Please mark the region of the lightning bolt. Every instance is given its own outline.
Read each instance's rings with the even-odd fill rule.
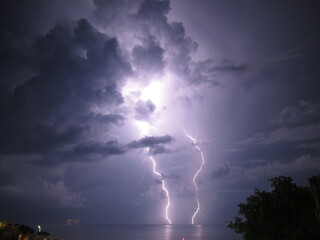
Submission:
[[[168,223],[171,224],[173,224],[172,223],[169,217],[170,198],[168,189],[166,187],[164,180],[164,175],[157,171],[157,166],[156,161],[153,156],[152,157],[149,153],[149,158],[152,163],[152,165],[153,173],[158,176],[161,177],[161,183],[162,189],[165,193],[167,199],[167,203],[165,209],[165,217]],[[141,122],[136,122],[140,128],[142,135],[149,132],[149,129],[151,129],[157,132],[157,133],[161,133],[162,132],[155,127],[156,126],[149,126],[151,125],[147,123],[145,124],[141,124]],[[146,153],[150,152],[150,148],[145,148]]]
[[[169,192],[166,187],[165,184],[162,174],[156,170],[156,163],[155,159],[151,156],[149,156],[150,159],[153,165],[153,173],[158,176],[162,178],[161,179],[162,190],[165,192],[167,200],[167,204],[165,210],[165,217],[169,224],[171,224],[172,223],[168,215],[170,213],[168,212],[170,205],[170,201]]]
[[[199,213],[200,209],[200,204],[198,190],[198,184],[196,183],[196,179],[197,179],[199,174],[202,170],[202,168],[205,162],[205,158],[203,152],[199,146],[197,144],[197,140],[193,137],[187,133],[187,131],[183,128],[181,126],[181,128],[185,134],[187,138],[188,138],[193,142],[193,146],[200,152],[201,160],[201,164],[199,168],[196,172],[193,178],[193,183],[195,187],[196,195],[197,206],[196,210],[193,215],[191,220],[192,224],[194,224],[194,220],[197,214]]]

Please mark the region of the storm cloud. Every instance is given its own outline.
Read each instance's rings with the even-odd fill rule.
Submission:
[[[160,144],[165,144],[169,143],[173,141],[173,137],[169,136],[170,135],[166,135],[164,136],[156,137],[152,136],[148,137],[147,135],[146,137],[139,139],[141,140],[134,141],[128,144],[128,147],[131,148],[142,148],[151,147],[155,147]]]
[[[37,69],[33,77],[15,86],[7,87],[6,97],[2,104],[6,110],[1,122],[1,148],[4,153],[10,151],[18,153],[36,153],[40,151],[53,150],[59,147],[77,143],[90,132],[90,125],[94,120],[104,124],[112,124],[121,125],[125,117],[118,114],[93,114],[92,107],[102,107],[110,105],[118,105],[123,103],[123,98],[117,87],[123,77],[130,73],[130,65],[121,57],[119,47],[116,39],[108,37],[94,28],[86,19],[77,20],[75,27],[64,25],[57,25],[49,31],[46,35],[37,37],[31,49]]]
[[[148,119],[152,113],[153,113],[156,108],[156,105],[152,103],[153,102],[149,100],[145,101],[140,101],[142,100],[138,101],[135,108],[136,116],[137,119]]]
[[[231,3],[202,0],[195,2],[191,0],[78,0],[31,1],[3,0],[0,4],[0,209],[3,218],[37,223],[48,218],[48,222],[59,223],[66,217],[78,217],[86,223],[163,223],[163,206],[166,199],[161,187],[161,176],[153,174],[150,155],[154,156],[156,167],[171,193],[173,206],[170,210],[176,223],[189,223],[195,200],[194,176],[201,163],[201,157],[193,141],[184,134],[182,128],[195,138],[205,157],[205,164],[196,181],[202,206],[207,215],[198,215],[196,223],[216,223],[231,216],[236,205],[246,197],[242,194],[262,185],[266,178],[286,174],[296,177],[300,182],[319,171],[320,116],[319,81],[319,5],[298,1],[256,4],[249,1]]]

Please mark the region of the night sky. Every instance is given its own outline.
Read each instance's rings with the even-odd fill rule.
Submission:
[[[320,4],[316,1],[270,1],[150,0],[2,0],[0,6],[0,219],[29,223],[64,223],[66,218],[80,219],[82,223],[143,224],[166,224],[165,209],[168,200],[161,186],[164,182],[170,197],[169,217],[174,224],[189,224],[197,207],[194,177],[201,166],[201,152],[205,162],[195,180],[201,209],[194,219],[196,224],[224,224],[225,220],[231,220],[237,211],[237,205],[253,192],[254,188],[269,189],[268,178],[283,175],[293,177],[298,184],[307,184],[307,178],[320,172]],[[153,172],[152,160],[154,158],[159,176]],[[195,144],[185,133],[196,139]]]

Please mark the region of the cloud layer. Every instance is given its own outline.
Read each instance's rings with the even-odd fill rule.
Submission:
[[[318,171],[320,134],[319,63],[318,33],[319,7],[301,3],[280,3],[279,9],[269,3],[253,5],[248,2],[228,4],[205,0],[194,1],[142,0],[57,0],[21,2],[17,0],[5,0],[0,2],[0,200],[0,210],[4,218],[34,221],[45,215],[53,216],[49,221],[58,222],[67,215],[81,218],[88,222],[129,223],[163,223],[163,194],[159,185],[161,178],[153,175],[148,154],[154,155],[158,169],[170,190],[174,207],[170,210],[176,223],[188,223],[195,205],[193,177],[199,166],[199,153],[181,130],[180,125],[198,140],[207,161],[197,179],[200,199],[208,216],[199,216],[198,223],[215,223],[226,217],[244,196],[235,194],[261,185],[266,178],[281,174],[293,175],[300,181]],[[41,208],[35,219],[27,218],[37,207]],[[180,205],[189,210],[178,211]],[[282,6],[286,11],[278,11]]]

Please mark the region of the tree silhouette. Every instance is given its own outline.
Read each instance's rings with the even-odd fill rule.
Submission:
[[[30,227],[26,225],[22,224],[12,224],[11,222],[7,221],[0,221],[0,240],[11,240],[24,239],[25,236],[26,238],[30,240],[34,240],[49,239],[47,238],[50,234],[47,232],[42,231],[35,234],[35,230]],[[58,238],[53,238],[56,239]]]
[[[320,175],[317,176],[314,176],[308,179],[309,184],[311,192],[315,202],[316,208],[316,216],[320,224]]]
[[[40,232],[38,232],[37,235],[42,236],[40,237],[44,238],[50,235],[48,232],[42,231]]]
[[[28,235],[34,234],[34,229],[33,229],[30,227],[24,224],[15,224],[15,225],[18,229],[19,234]]]
[[[17,229],[12,223],[7,221],[2,221],[4,222],[0,222],[0,239],[7,240],[14,240],[18,239],[18,234]]]
[[[269,179],[273,190],[270,192],[263,191],[255,189],[254,194],[248,197],[246,203],[239,204],[239,209],[238,216],[228,223],[228,227],[232,229],[237,233],[243,234],[243,240],[309,240],[320,239],[320,229],[315,216],[315,205],[312,196],[308,187],[298,186],[292,182],[292,178],[281,176]]]

